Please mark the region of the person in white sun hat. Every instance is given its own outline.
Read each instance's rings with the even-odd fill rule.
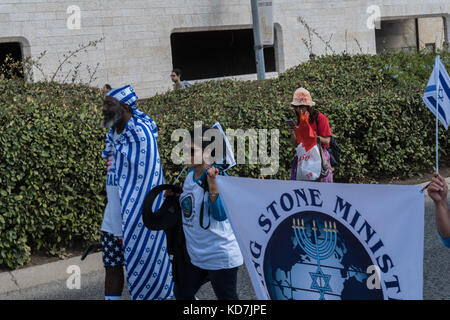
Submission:
[[[310,92],[304,88],[298,88],[294,93],[291,105],[294,109],[296,116],[296,122],[290,126],[291,134],[291,143],[296,148],[300,141],[298,126],[300,122],[300,114],[307,114],[309,119],[309,124],[314,131],[322,148],[328,164],[329,171],[328,175],[320,180],[322,182],[333,182],[333,175],[330,160],[330,155],[327,149],[330,143],[332,135],[328,120],[325,115],[314,109],[316,104],[312,99]],[[296,180],[296,173],[297,155],[293,161],[291,169],[291,180]]]

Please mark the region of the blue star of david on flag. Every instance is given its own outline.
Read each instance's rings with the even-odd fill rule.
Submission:
[[[447,130],[450,123],[450,77],[441,61],[439,56],[437,56],[435,61],[435,65],[424,93],[423,100],[425,104],[435,116],[438,114],[438,119],[444,126]]]

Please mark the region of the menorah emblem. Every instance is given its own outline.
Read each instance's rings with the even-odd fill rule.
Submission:
[[[320,296],[320,300],[324,300],[324,296],[325,292],[333,292],[329,284],[332,275],[324,274],[321,268],[321,260],[326,260],[334,253],[337,239],[337,234],[336,223],[329,222],[325,221],[324,224],[325,239],[319,243],[319,240],[317,236],[318,227],[316,227],[316,223],[314,219],[310,239],[308,237],[306,233],[303,218],[301,221],[301,226],[298,218],[296,221],[294,217],[292,227],[298,243],[305,253],[311,258],[317,260],[317,270],[315,273],[309,272],[312,279],[311,289],[319,290]],[[314,236],[314,243],[311,241]]]

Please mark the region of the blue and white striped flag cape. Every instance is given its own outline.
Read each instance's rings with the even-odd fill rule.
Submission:
[[[444,126],[447,130],[450,123],[450,78],[444,66],[440,60],[440,56],[436,56],[435,65],[432,73],[426,88],[425,93],[423,97],[423,101],[430,110],[436,117],[436,102],[438,102],[438,119]]]
[[[164,183],[164,179],[157,144],[157,129],[153,120],[132,104],[134,116],[130,119],[125,128],[115,141],[113,137],[114,127],[109,130],[106,136],[106,147],[102,155],[106,158],[109,152],[116,148],[115,160],[117,171],[122,215],[123,245],[128,286],[132,299],[138,300],[159,299],[166,299],[172,297],[173,283],[172,279],[171,266],[167,251],[166,238],[163,231],[151,231],[144,226],[142,220],[142,207],[145,197],[151,188]],[[162,193],[155,202],[153,210],[156,211],[162,203]]]

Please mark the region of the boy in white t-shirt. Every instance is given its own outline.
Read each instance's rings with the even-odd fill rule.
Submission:
[[[190,170],[187,175],[180,198],[183,228],[186,240],[186,246],[191,262],[186,264],[183,286],[175,288],[176,298],[181,300],[188,299],[193,300],[196,292],[208,277],[218,300],[237,300],[237,277],[238,267],[243,264],[243,257],[224,209],[216,182],[216,176],[220,171],[206,162],[203,152],[210,143],[210,139],[204,139],[207,130],[217,130],[217,136],[221,136],[219,130],[202,127],[202,145],[196,145],[192,138],[190,157],[187,166]],[[195,163],[195,159],[200,159],[201,163]],[[194,133],[191,132],[191,139]],[[215,157],[214,150],[212,156]]]

